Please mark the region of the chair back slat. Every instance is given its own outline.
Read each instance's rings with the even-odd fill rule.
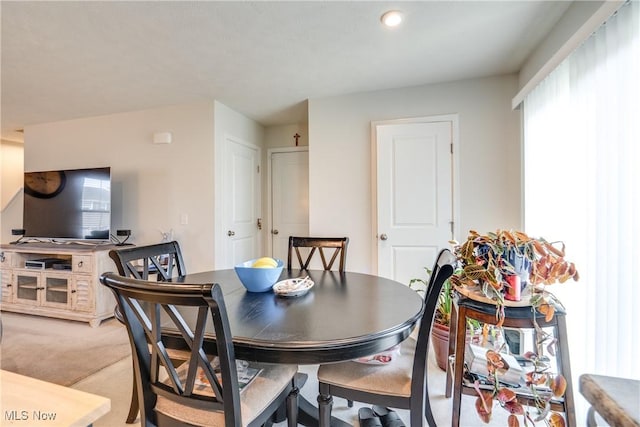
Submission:
[[[157,415],[154,409],[158,395],[186,406],[214,411],[224,411],[225,425],[230,426],[240,425],[240,398],[235,357],[229,323],[220,286],[216,284],[178,284],[146,281],[105,272],[100,278],[101,283],[110,288],[114,294],[122,311],[122,316],[128,331],[133,351],[134,368],[140,401],[141,425],[157,425]],[[162,331],[165,327],[176,330],[186,343],[190,356],[182,365],[176,366],[169,355]],[[213,323],[219,372],[206,354],[203,347],[207,325]],[[180,313],[180,307],[197,307],[197,315],[194,325],[186,321]]]
[[[314,255],[318,251],[322,264],[324,270],[331,270],[336,260],[340,258],[338,269],[339,272],[345,272],[346,254],[349,239],[346,237],[335,238],[331,237],[304,237],[290,236],[289,239],[287,268],[292,269],[292,258],[295,253],[300,268],[304,270],[308,270]],[[308,248],[309,252],[303,260],[303,252],[300,248]],[[332,256],[327,263],[327,255]],[[328,254],[324,253],[327,249]]]

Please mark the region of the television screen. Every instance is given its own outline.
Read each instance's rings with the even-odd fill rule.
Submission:
[[[111,204],[111,184],[109,167],[99,168],[29,172],[24,173],[24,201],[23,220],[24,236],[29,238],[84,240],[110,240]]]

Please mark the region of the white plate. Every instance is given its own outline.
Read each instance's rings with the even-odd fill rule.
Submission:
[[[305,294],[313,287],[314,283],[311,279],[307,278],[298,278],[294,279],[289,279],[281,281],[276,283],[272,288],[275,294],[286,297],[291,297],[300,296]]]

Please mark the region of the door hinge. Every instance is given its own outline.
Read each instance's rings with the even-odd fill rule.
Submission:
[[[260,171],[260,165],[257,165],[257,172],[259,175]]]
[[[450,221],[451,234],[453,237],[454,233],[454,222],[452,221]]]
[[[453,143],[451,143],[450,146],[450,153],[453,154]]]

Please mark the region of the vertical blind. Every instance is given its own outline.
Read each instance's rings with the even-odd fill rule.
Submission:
[[[524,99],[524,193],[525,228],[530,234],[565,241],[568,259],[577,263],[580,281],[553,285],[549,289],[559,297],[566,307],[574,387],[580,374],[587,372],[636,379],[640,378],[640,237],[640,2],[633,1],[627,3]]]

